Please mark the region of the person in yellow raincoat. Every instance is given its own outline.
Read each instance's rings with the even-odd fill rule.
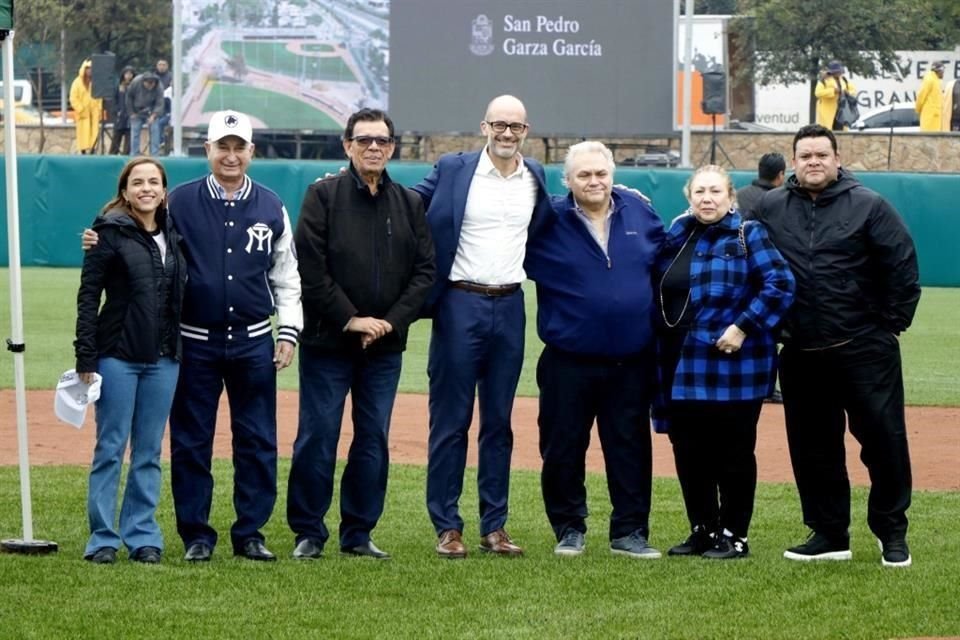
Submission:
[[[941,81],[944,71],[944,65],[942,61],[936,61],[931,65],[931,69],[924,75],[921,86],[917,94],[915,109],[920,117],[920,130],[926,132],[934,132],[941,131],[941,120],[943,96],[941,88]]]
[[[70,88],[69,98],[74,114],[76,133],[76,143],[78,151],[82,154],[92,153],[97,137],[102,114],[102,99],[92,97],[92,62],[88,58],[82,64]]]
[[[835,131],[843,130],[847,128],[835,123],[841,93],[846,93],[852,96],[856,96],[856,87],[843,74],[844,69],[841,62],[834,60],[828,64],[826,72],[817,83],[814,94],[817,99],[816,118],[816,123]]]

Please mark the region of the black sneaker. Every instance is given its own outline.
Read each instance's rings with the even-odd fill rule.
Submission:
[[[702,525],[696,525],[686,540],[672,547],[668,551],[668,555],[673,556],[683,556],[700,555],[714,547],[716,540],[716,533],[712,531],[708,531],[706,526]]]
[[[95,564],[114,564],[116,561],[116,550],[110,547],[100,547],[93,553],[84,557],[85,560]]]
[[[130,554],[129,558],[131,561],[149,564],[157,564],[161,562],[162,551],[159,548],[150,546],[145,546],[137,549]]]
[[[847,538],[841,540],[828,538],[816,532],[812,532],[805,543],[788,549],[784,553],[784,558],[797,561],[806,561],[827,560],[844,561],[852,559],[852,553],[849,547],[849,539]]]
[[[732,559],[745,558],[749,556],[749,548],[746,539],[734,536],[729,536],[724,534],[719,536],[714,546],[702,554],[702,557],[710,559]]]
[[[903,538],[885,543],[879,541],[882,554],[882,566],[889,567],[909,567],[912,563],[912,558],[907,543]]]

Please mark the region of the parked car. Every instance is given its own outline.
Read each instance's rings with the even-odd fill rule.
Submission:
[[[61,121],[47,112],[42,113],[33,106],[16,104],[14,112],[16,125],[39,125],[42,118],[44,124],[57,124]],[[2,123],[4,118],[3,107],[3,100],[0,98],[0,123]]]
[[[884,130],[889,131],[892,127],[897,133],[908,132],[920,132],[919,114],[915,111],[915,102],[904,102],[889,105],[872,110],[864,114],[849,128],[853,131],[861,131],[880,132]]]
[[[28,80],[13,80],[14,99],[14,103],[18,105],[31,105],[33,100],[33,88]],[[0,81],[0,99],[3,99],[3,81]]]

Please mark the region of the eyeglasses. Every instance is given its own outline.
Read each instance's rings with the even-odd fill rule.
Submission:
[[[508,127],[512,133],[518,135],[524,132],[529,126],[527,123],[517,122],[493,121],[494,122],[485,121],[487,125],[491,127],[495,133],[504,133]]]
[[[371,146],[374,142],[381,147],[394,143],[395,138],[391,136],[355,136],[348,139],[363,148]]]

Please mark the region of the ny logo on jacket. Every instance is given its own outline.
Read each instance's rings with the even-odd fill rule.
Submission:
[[[247,228],[246,232],[248,236],[248,241],[245,247],[246,253],[250,254],[255,240],[257,242],[256,251],[260,252],[264,252],[264,244],[266,241],[266,254],[272,253],[272,243],[273,231],[269,226],[261,222],[257,223]]]

